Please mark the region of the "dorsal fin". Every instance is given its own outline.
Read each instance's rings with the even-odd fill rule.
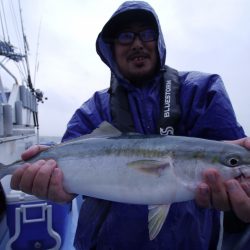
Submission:
[[[115,137],[120,136],[122,133],[112,125],[106,121],[104,121],[94,130],[89,134],[88,135],[84,135],[83,137],[90,138],[98,138]]]
[[[61,144],[69,144],[73,142],[89,139],[94,138],[102,138],[117,137],[122,135],[122,133],[107,121],[104,121],[95,129],[89,134],[83,135],[67,141]]]

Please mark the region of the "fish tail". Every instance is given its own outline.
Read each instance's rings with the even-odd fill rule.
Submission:
[[[23,164],[24,164],[24,161],[20,160],[18,160],[10,164],[8,164],[6,165],[0,162],[0,181],[4,176],[8,175],[11,175],[15,170]]]

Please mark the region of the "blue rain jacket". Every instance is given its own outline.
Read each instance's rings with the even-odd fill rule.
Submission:
[[[87,231],[85,221],[88,213],[91,213],[91,208],[84,208],[84,202],[79,217],[78,226],[75,238],[75,245],[77,249],[91,249],[94,245],[94,249],[135,250],[201,250],[216,249],[220,228],[218,211],[211,209],[203,209],[198,207],[194,201],[189,201],[172,204],[167,218],[162,229],[156,238],[150,242],[148,235],[148,213],[147,206],[116,203],[112,203],[111,209],[100,227],[95,239],[91,239],[91,233],[96,225],[95,218]],[[218,140],[231,140],[241,138],[245,136],[243,129],[237,122],[233,109],[220,76],[198,72],[179,72],[180,84],[180,94],[181,116],[177,129],[177,135],[196,137]],[[157,133],[157,124],[160,112],[160,90],[159,75],[155,76],[154,80],[142,88],[137,88],[122,77],[113,58],[110,45],[103,41],[101,32],[98,37],[96,44],[98,54],[128,91],[128,99],[134,122],[135,130],[140,133],[148,134]],[[110,97],[107,89],[97,92],[76,111],[68,124],[63,140],[67,140],[91,132],[103,121],[107,121],[113,124],[110,109]],[[112,16],[115,16],[129,9],[143,9],[152,13],[158,25],[159,36],[158,41],[158,49],[161,67],[165,64],[166,50],[158,18],[154,11],[147,3],[140,1],[131,1],[123,4]]]

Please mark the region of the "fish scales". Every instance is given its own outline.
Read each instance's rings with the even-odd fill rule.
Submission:
[[[208,168],[212,167],[217,169],[225,180],[241,176],[250,177],[250,152],[244,148],[237,145],[209,140],[179,136],[139,135],[131,134],[123,135],[109,124],[101,124],[99,128],[89,135],[54,146],[32,158],[27,162],[34,162],[40,159],[54,159],[63,172],[64,178],[63,184],[66,191],[87,196],[124,203],[152,205],[164,205],[162,209],[154,208],[149,210],[149,229],[150,237],[155,237],[160,229],[166,217],[169,204],[193,199],[197,185],[202,181],[202,172]],[[0,178],[7,174],[11,174],[14,170],[24,163],[22,160],[9,165],[0,164]],[[156,216],[158,223],[153,219],[152,214],[160,214],[160,219]],[[99,131],[105,127],[106,132],[103,134]]]
[[[131,194],[122,197],[127,186],[137,187],[139,182],[142,197],[146,196],[143,191],[153,189],[152,185],[158,186],[159,177],[165,176],[161,184],[167,191],[169,183],[174,183],[170,178],[177,179],[181,187],[185,188],[190,184],[184,182],[192,180],[195,184],[200,180],[202,168],[203,169],[221,164],[218,159],[215,163],[215,155],[218,158],[230,149],[231,154],[242,148],[237,146],[232,149],[232,145],[193,138],[174,137],[144,136],[133,135],[129,136],[121,136],[113,138],[99,138],[85,139],[62,144],[54,147],[33,158],[32,161],[36,161],[40,159],[55,159],[64,172],[66,186],[70,192],[79,192],[86,195],[94,195],[99,198],[110,199],[110,193],[117,193],[114,196],[116,201],[123,202],[126,196],[125,202],[130,202]],[[99,182],[99,187],[105,183],[106,188],[95,194],[87,192],[81,186],[85,186],[84,181],[89,185],[94,186]],[[240,175],[240,172],[232,171],[223,165],[219,167],[228,176]],[[136,168],[129,168],[128,165],[131,162],[139,163],[144,159],[143,166]],[[151,191],[152,199],[147,202],[151,205],[156,199],[152,196],[155,192]],[[142,202],[140,198],[134,197],[133,203]],[[109,185],[114,191],[108,190]],[[168,202],[163,199],[158,202]],[[123,192],[121,189],[123,183],[124,183]],[[144,162],[149,160],[149,165]],[[138,177],[142,181],[137,181]],[[123,182],[126,179],[127,183]]]

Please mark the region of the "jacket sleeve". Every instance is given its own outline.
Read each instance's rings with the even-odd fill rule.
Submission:
[[[66,131],[62,139],[64,141],[78,137],[85,134],[91,133],[101,122],[106,121],[110,122],[111,120],[110,116],[109,101],[109,95],[107,90],[97,92],[79,108],[76,110],[68,124]]]
[[[208,74],[197,72],[189,72],[181,75],[181,83],[180,99],[182,112],[180,124],[180,128],[181,134],[194,137],[200,137],[208,139],[221,140],[232,140],[244,137],[245,134],[242,128],[238,123],[230,100],[220,76],[216,75]]]
[[[238,123],[231,103],[221,78],[217,75],[212,75],[196,72],[189,73],[186,73],[181,76],[182,82],[180,95],[180,99],[182,110],[182,116],[180,126],[181,133],[190,136],[218,140],[232,140],[244,137],[246,136],[242,128]],[[224,230],[228,232],[236,232],[243,231],[249,224],[239,220],[232,211],[230,211],[225,213],[224,224]]]

